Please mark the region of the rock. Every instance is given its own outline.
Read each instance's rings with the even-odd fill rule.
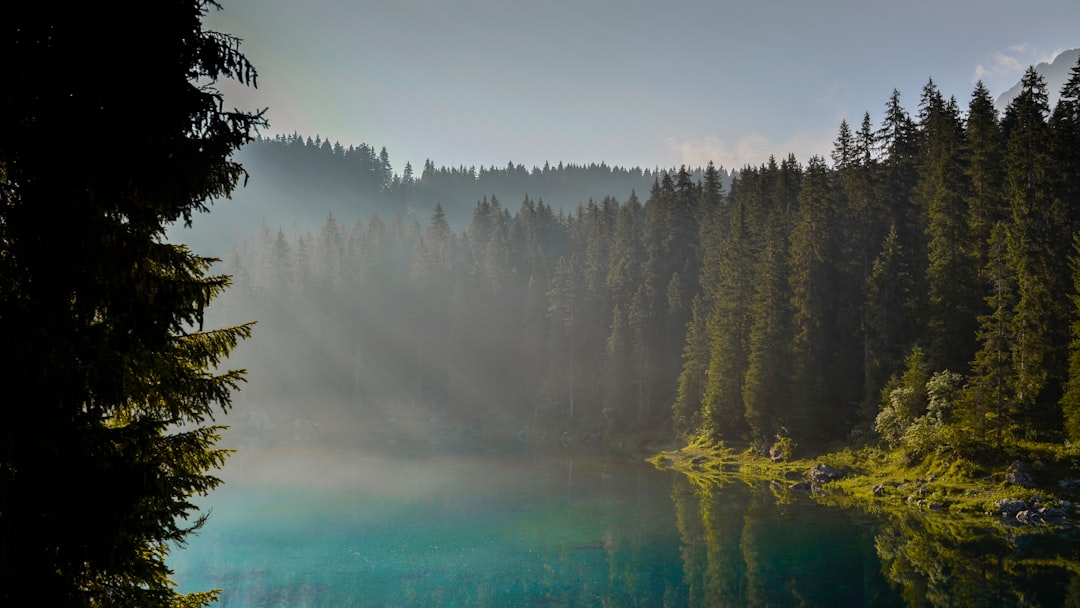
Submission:
[[[1073,491],[1080,490],[1080,479],[1070,478],[1068,479],[1063,479],[1058,482],[1058,486],[1061,490],[1066,491]]]
[[[839,471],[823,463],[819,463],[813,467],[810,473],[810,477],[813,482],[820,483],[825,483],[843,478],[843,474]]]
[[[994,502],[996,508],[1001,515],[1007,517],[1012,517],[1023,511],[1027,511],[1029,507],[1025,501],[1017,499],[1002,499]]]
[[[883,484],[879,484],[873,487],[872,492],[873,496],[878,497],[884,496],[885,492],[885,487]]]
[[[798,471],[793,470],[785,471],[783,476],[785,480],[793,481],[802,479],[803,475]]]
[[[1066,510],[1056,507],[1043,507],[1038,510],[1039,515],[1045,520],[1049,521],[1054,520],[1059,520],[1064,519],[1067,515]]]
[[[944,507],[943,503],[937,501],[929,502],[928,508],[933,511],[941,511]]]
[[[802,481],[791,485],[789,489],[793,490],[802,491],[806,491],[808,492],[812,490],[812,484],[806,481]]]
[[[1015,517],[1018,522],[1029,524],[1038,523],[1042,522],[1042,516],[1036,511],[1028,510],[1024,510],[1017,513]]]
[[[1030,489],[1036,487],[1033,473],[1030,470],[1023,462],[1015,461],[1009,468],[1006,473],[1006,481],[1011,484]]]

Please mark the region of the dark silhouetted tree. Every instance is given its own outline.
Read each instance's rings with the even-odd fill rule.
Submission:
[[[230,283],[227,277],[208,274],[212,261],[164,239],[166,226],[206,210],[211,199],[229,196],[244,172],[230,157],[262,122],[260,114],[224,110],[214,82],[224,78],[254,85],[255,71],[239,51],[239,39],[203,29],[203,16],[218,5],[210,0],[174,0],[156,3],[151,11],[141,3],[24,6],[0,20],[0,51],[8,65],[0,99],[0,345],[0,379],[6,400],[0,415],[0,604],[7,606],[194,606],[211,602],[215,593],[178,594],[166,561],[169,550],[203,522],[191,497],[205,494],[220,483],[210,472],[222,464],[226,452],[216,448],[215,416],[226,409],[242,373],[216,370],[218,364],[250,327],[203,330],[203,308]],[[78,154],[58,143],[75,135],[104,147]],[[138,65],[138,82],[125,86],[109,75],[129,74]]]

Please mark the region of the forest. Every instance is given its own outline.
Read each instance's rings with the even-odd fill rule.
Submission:
[[[228,319],[261,319],[255,342],[289,345],[270,365],[251,350],[238,355],[253,374],[252,399],[313,393],[362,410],[376,403],[427,403],[453,416],[473,412],[530,430],[535,441],[581,441],[601,447],[701,438],[766,450],[778,443],[811,451],[878,438],[916,454],[947,443],[958,449],[1029,439],[1063,442],[1080,439],[1080,272],[1074,235],[1080,228],[1080,65],[1076,66],[1052,109],[1041,75],[1029,68],[1020,93],[1000,116],[985,86],[977,84],[965,108],[928,81],[913,116],[893,91],[880,125],[841,123],[830,158],[812,157],[804,165],[792,155],[729,173],[718,167],[655,171],[646,190],[594,198],[566,211],[527,195],[510,205],[496,196],[480,196],[465,230],[456,233],[438,200],[425,223],[401,213],[344,219],[330,214],[316,232],[266,225],[230,253],[223,266],[236,282],[216,311]],[[428,166],[418,178],[393,178],[384,183],[426,190],[448,173]]]
[[[208,220],[213,229],[179,234],[177,239],[222,258],[232,244],[251,237],[252,217],[295,232],[308,228],[317,229],[330,212],[340,218],[368,217],[373,214],[426,222],[436,204],[442,207],[451,226],[460,227],[468,225],[474,205],[485,196],[518,203],[526,196],[557,209],[570,209],[584,201],[612,196],[623,201],[633,192],[646,192],[663,170],[634,167],[611,166],[603,162],[583,165],[560,163],[527,168],[522,164],[508,161],[505,165],[438,167],[430,158],[416,171],[408,161],[399,174],[394,172],[388,149],[364,144],[346,146],[318,136],[306,137],[296,134],[256,138],[237,152],[237,161],[252,169],[243,189],[238,189],[227,204],[217,205]],[[703,167],[690,170],[694,179],[702,179]],[[724,174],[725,184],[731,176]]]

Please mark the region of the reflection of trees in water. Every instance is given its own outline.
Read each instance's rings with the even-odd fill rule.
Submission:
[[[876,565],[872,526],[858,521],[848,512],[824,508],[809,500],[777,495],[766,486],[747,487],[735,484],[718,487],[705,487],[678,480],[672,494],[678,528],[683,545],[681,550],[689,606],[886,606],[901,604]]]
[[[741,512],[747,508],[749,494],[742,492],[725,495],[726,502],[717,501],[710,487],[682,482],[678,479],[672,491],[677,526],[682,544],[680,552],[683,560],[684,581],[687,591],[687,604],[691,606],[728,606],[745,605],[745,585],[740,574],[746,571],[739,543],[743,522]]]
[[[973,525],[928,518],[918,514],[903,514],[889,518],[875,538],[875,545],[882,564],[882,571],[893,585],[899,588],[907,606],[952,606],[973,607],[993,605],[1041,606],[1080,606],[1080,547],[1076,546],[1076,532],[1020,527],[1009,528],[995,525]]]
[[[861,509],[819,505],[812,497],[761,484],[703,485],[681,477],[676,480],[672,494],[690,606],[937,606],[960,607],[1003,606],[1080,606],[1080,531],[1024,526],[1007,527],[988,520],[975,521],[942,514],[905,512],[869,514]]]

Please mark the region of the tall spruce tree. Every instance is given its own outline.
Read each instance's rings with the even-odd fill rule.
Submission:
[[[840,250],[840,216],[828,170],[822,158],[814,156],[809,161],[798,198],[799,205],[790,239],[790,280],[792,298],[794,411],[791,418],[799,420],[798,428],[804,435],[799,439],[817,441],[836,437],[848,427],[846,404],[857,401],[857,395],[850,395],[846,382],[829,371],[842,366],[843,354],[850,350],[845,339],[852,334],[841,327],[839,314],[843,289]]]
[[[691,304],[692,316],[686,332],[686,340],[683,352],[683,367],[678,379],[676,400],[672,410],[676,433],[684,437],[700,427],[700,410],[704,395],[708,366],[708,336],[703,301],[698,295]]]
[[[1061,295],[1069,292],[1067,263],[1072,235],[1063,233],[1068,224],[1058,214],[1052,200],[1051,173],[1054,169],[1049,127],[1046,121],[1049,112],[1044,79],[1031,67],[1021,81],[1021,92],[1008,106],[1003,123],[1006,131],[1007,147],[1005,159],[1007,200],[1011,211],[1011,227],[1009,231],[1009,256],[1018,289],[1014,321],[1016,327],[1013,363],[1016,375],[1016,401],[1032,416],[1044,390],[1050,387],[1056,390],[1063,375],[1065,346],[1067,342],[1066,304]]]
[[[1071,69],[1069,78],[1061,89],[1059,99],[1051,115],[1049,123],[1051,130],[1053,158],[1057,168],[1053,173],[1054,183],[1054,205],[1059,209],[1058,213],[1067,222],[1066,231],[1070,234],[1080,231],[1080,58],[1077,64]]]
[[[1003,163],[1005,146],[997,111],[987,88],[980,81],[973,92],[969,105],[965,128],[967,159],[965,166],[969,185],[967,193],[968,220],[971,242],[975,248],[971,253],[976,269],[983,269],[987,262],[987,250],[991,231],[997,223],[1005,220],[1008,215],[1008,207],[1003,198],[1004,168]]]
[[[1003,221],[994,226],[988,242],[988,262],[981,275],[987,287],[985,314],[978,316],[979,327],[977,336],[980,346],[971,364],[972,379],[967,389],[960,418],[964,421],[977,439],[984,442],[992,432],[996,446],[1002,444],[1004,432],[1011,417],[1016,394],[1016,374],[1012,364],[1015,339],[1014,309],[1016,298],[1016,288],[1009,262],[1008,241],[1008,229]]]
[[[212,86],[220,78],[254,84],[256,72],[240,52],[238,38],[203,29],[202,19],[218,5],[210,0],[170,0],[148,9],[140,2],[74,4],[59,10],[48,4],[24,5],[0,21],[0,51],[7,64],[5,91],[0,97],[0,298],[0,381],[6,393],[0,414],[0,604],[7,606],[193,606],[212,602],[214,593],[178,594],[166,561],[171,543],[180,542],[203,521],[191,499],[214,488],[220,481],[209,473],[225,460],[212,421],[228,405],[242,373],[216,371],[216,366],[250,327],[203,330],[203,308],[228,285],[228,278],[209,274],[211,260],[165,240],[166,226],[206,210],[210,199],[228,196],[244,172],[230,157],[261,123],[261,114],[222,110],[222,97]],[[75,136],[103,148],[77,154],[61,143]],[[138,81],[125,87],[108,73],[129,73],[137,55]]]
[[[783,432],[785,426],[800,421],[798,413],[790,410],[792,394],[792,328],[791,293],[788,280],[788,244],[779,210],[775,210],[765,225],[765,244],[756,266],[756,285],[751,306],[752,322],[749,335],[749,351],[742,389],[745,420],[750,430],[751,442],[761,450],[770,446],[776,434]]]
[[[1071,259],[1073,286],[1073,291],[1070,295],[1073,311],[1073,316],[1070,328],[1071,340],[1069,346],[1068,374],[1061,402],[1062,411],[1064,419],[1064,429],[1066,437],[1073,442],[1080,442],[1080,234],[1074,234],[1074,255]]]
[[[717,264],[718,282],[710,294],[713,304],[707,320],[708,366],[701,409],[702,425],[706,434],[714,439],[737,439],[744,435],[746,428],[745,409],[743,405],[743,385],[750,348],[751,315],[750,304],[754,296],[754,254],[745,198],[733,183],[733,198],[728,236],[718,247]]]
[[[904,253],[897,230],[892,226],[874,262],[873,270],[865,285],[866,299],[863,330],[866,336],[868,355],[867,382],[864,388],[866,414],[876,409],[881,389],[889,377],[902,366],[905,354],[911,347],[910,337],[913,333],[913,316],[910,309],[911,293],[913,283],[908,258]]]
[[[926,210],[927,252],[926,282],[928,289],[927,313],[928,355],[931,368],[937,370],[962,370],[974,351],[975,318],[979,299],[974,261],[965,200],[968,184],[963,164],[964,132],[958,109],[954,99],[946,101],[932,84],[926,88],[920,120],[923,141],[916,192],[918,206]]]

